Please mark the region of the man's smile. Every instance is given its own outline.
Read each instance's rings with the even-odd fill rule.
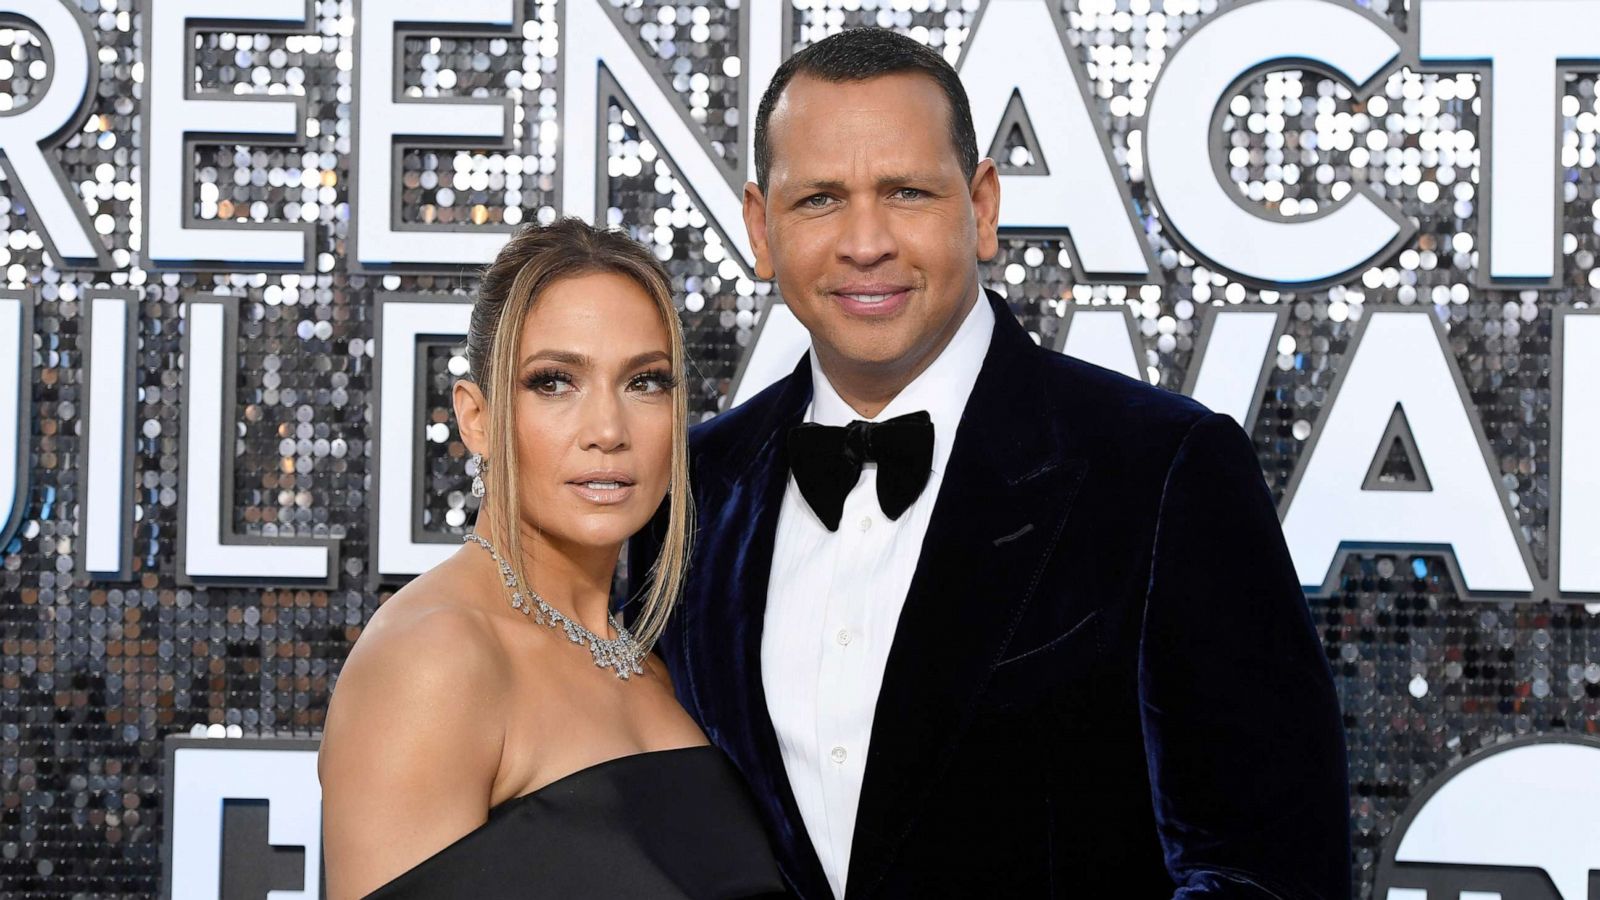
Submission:
[[[857,281],[844,284],[828,293],[847,315],[862,317],[883,317],[892,315],[904,307],[911,296],[912,288],[907,285],[894,283]]]

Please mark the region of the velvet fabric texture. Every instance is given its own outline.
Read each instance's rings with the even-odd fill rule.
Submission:
[[[1000,297],[989,293],[998,325],[967,406],[889,655],[875,714],[846,887],[846,898],[1012,897],[1139,898],[1348,898],[1351,867],[1344,732],[1333,683],[1250,440],[1237,423],[1185,397],[1036,346]],[[685,592],[658,650],[670,668],[679,700],[743,773],[757,796],[783,874],[797,895],[812,900],[832,897],[791,793],[765,699],[759,652],[777,518],[789,475],[786,432],[801,420],[811,395],[810,363],[803,358],[790,377],[691,432],[691,463],[699,520]],[[660,516],[629,547],[634,597],[655,556]]]

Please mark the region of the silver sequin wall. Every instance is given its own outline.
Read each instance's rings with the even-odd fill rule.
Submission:
[[[291,35],[201,29],[195,51],[200,89],[304,96],[310,126],[304,146],[197,146],[193,214],[202,219],[315,222],[316,275],[178,273],[144,269],[137,174],[141,5],[128,0],[72,0],[97,41],[98,86],[86,125],[55,153],[115,266],[95,274],[46,265],[40,231],[0,181],[0,288],[34,289],[31,476],[21,530],[0,552],[0,884],[8,897],[151,896],[161,877],[162,737],[214,725],[231,734],[316,735],[338,665],[385,593],[366,589],[375,297],[387,291],[472,292],[471,276],[354,275],[345,254],[350,222],[352,3],[315,0],[312,31]],[[1311,73],[1264,74],[1239,91],[1212,142],[1244,196],[1282,212],[1313,213],[1342,182],[1366,183],[1421,224],[1405,251],[1343,285],[1298,293],[1261,292],[1196,265],[1162,233],[1136,164],[1129,176],[1138,214],[1161,268],[1158,284],[1128,287],[1078,281],[1059,240],[1010,239],[984,273],[1026,325],[1049,342],[1068,304],[1127,304],[1135,316],[1152,378],[1177,391],[1193,354],[1198,309],[1206,303],[1272,303],[1290,308],[1253,435],[1267,481],[1281,497],[1366,303],[1430,306],[1442,320],[1541,575],[1548,567],[1551,324],[1555,307],[1589,305],[1596,276],[1596,79],[1569,75],[1563,96],[1564,290],[1470,290],[1478,200],[1479,76],[1400,72],[1367,98]],[[1600,619],[1582,605],[1463,602],[1441,557],[1377,553],[1348,558],[1337,595],[1311,604],[1342,698],[1349,743],[1358,895],[1368,897],[1380,844],[1418,787],[1465,753],[1514,734],[1592,730],[1600,698]],[[405,222],[491,224],[550,219],[559,158],[539,127],[555,114],[561,43],[555,0],[526,0],[521,36],[410,37],[403,41],[403,87],[411,96],[510,96],[517,142],[512,151],[408,150],[397,170]],[[182,303],[217,295],[238,305],[233,528],[237,534],[342,540],[337,590],[179,587],[175,571],[179,477]],[[711,416],[726,393],[767,295],[703,238],[705,219],[629,113],[609,108],[609,218],[658,250],[673,274],[694,365],[694,409]],[[100,285],[137,291],[133,580],[95,583],[75,574],[85,291]],[[1149,90],[1169,49],[1218,8],[1217,0],[1064,0],[1063,10],[1118,163],[1126,166]],[[642,59],[667,75],[691,119],[728,158],[739,154],[749,115],[739,107],[741,2],[619,2]],[[956,57],[978,10],[978,0],[796,0],[790,6],[796,46],[855,24],[889,25]],[[427,355],[426,528],[459,533],[474,508],[447,398],[462,348],[438,347]],[[0,114],[27,104],[49,72],[38,36],[0,26]],[[1404,29],[1402,0],[1362,0]]]

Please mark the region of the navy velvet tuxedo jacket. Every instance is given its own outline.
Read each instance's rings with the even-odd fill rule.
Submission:
[[[1137,898],[1348,898],[1351,882],[1345,742],[1335,689],[1250,439],[1234,421],[1185,397],[1036,346],[998,296],[990,294],[998,325],[967,405],[894,639],[878,699],[846,887],[848,898],[1012,897]],[[692,482],[700,517],[686,587],[671,627],[658,645],[682,704],[734,761],[756,794],[785,876],[800,898],[832,897],[795,804],[764,698],[759,652],[777,518],[789,476],[786,431],[801,420],[812,394],[809,362],[803,358],[790,377],[691,432]],[[637,583],[655,557],[660,518],[631,543],[630,566]]]

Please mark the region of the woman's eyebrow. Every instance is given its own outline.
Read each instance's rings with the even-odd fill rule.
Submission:
[[[531,354],[523,360],[523,366],[535,361],[544,360],[559,363],[579,368],[593,368],[594,360],[587,355],[579,352],[553,349],[544,349]],[[662,350],[652,350],[635,355],[626,361],[625,367],[630,369],[660,361],[670,361],[670,354]]]
[[[581,368],[587,368],[592,366],[592,359],[586,355],[578,352],[553,349],[544,349],[529,355],[523,361],[523,365],[539,360],[546,360]]]
[[[630,369],[645,365],[649,363],[663,361],[670,362],[671,357],[667,352],[660,350],[654,350],[638,354],[628,360],[626,367]]]

